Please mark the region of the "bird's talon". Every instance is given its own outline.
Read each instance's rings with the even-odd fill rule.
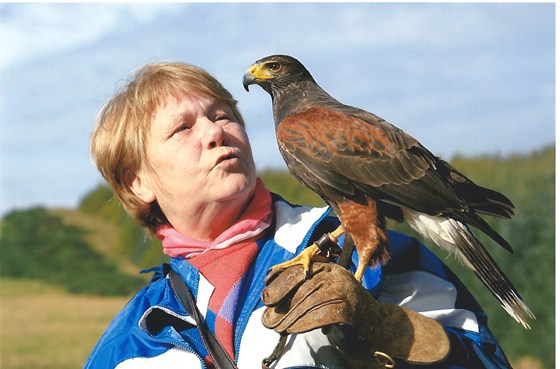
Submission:
[[[271,268],[275,271],[281,269],[285,269],[289,267],[297,265],[302,265],[305,279],[309,279],[307,278],[310,277],[311,265],[313,261],[329,261],[325,256],[319,255],[320,251],[321,251],[315,243],[310,246],[304,250],[298,255],[292,259],[282,263],[276,265]]]

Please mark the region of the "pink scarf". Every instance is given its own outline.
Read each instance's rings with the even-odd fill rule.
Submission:
[[[162,225],[156,232],[157,237],[162,240],[163,252],[171,257],[182,256],[189,258],[193,256],[201,254],[212,249],[222,249],[248,239],[257,235],[270,226],[272,219],[272,210],[271,205],[272,201],[270,192],[266,189],[261,179],[257,178],[256,186],[254,195],[249,205],[238,221],[216,238],[215,240],[206,242],[197,240],[182,234],[177,231],[170,225]]]

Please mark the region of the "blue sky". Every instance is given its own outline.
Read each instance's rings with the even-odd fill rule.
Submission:
[[[455,155],[526,153],[555,142],[555,3],[489,3],[475,4],[433,3],[392,4],[388,3],[241,3],[95,4],[67,3],[3,4],[0,8],[0,212],[40,205],[55,207],[75,207],[83,196],[103,180],[89,160],[88,144],[94,118],[104,103],[136,68],[153,61],[183,61],[201,66],[217,77],[236,97],[246,121],[258,168],[285,168],[275,143],[269,96],[257,87],[246,93],[241,84],[242,75],[253,61],[270,54],[290,54],[303,62],[322,86],[340,101],[374,112],[413,135],[436,154],[448,159]]]

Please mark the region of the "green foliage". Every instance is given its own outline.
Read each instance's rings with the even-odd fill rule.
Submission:
[[[155,237],[148,233],[127,214],[120,203],[113,194],[110,188],[106,185],[100,185],[84,197],[79,206],[79,210],[89,214],[111,222],[117,226],[118,232],[118,242],[117,246],[112,253],[127,257],[140,268],[146,268],[168,261],[168,257],[162,254],[161,247],[161,242]]]
[[[0,275],[17,278],[28,278],[42,280],[63,286],[70,292],[104,295],[124,295],[136,290],[143,283],[141,279],[121,274],[114,265],[104,259],[102,255],[94,252],[90,246],[84,239],[85,234],[82,229],[64,224],[60,217],[51,214],[44,208],[34,208],[29,210],[12,212],[5,217],[1,225],[0,241],[2,257],[0,259]]]
[[[124,213],[120,204],[114,197],[113,193],[107,185],[100,185],[83,198],[79,206],[79,210],[80,210],[87,214],[96,215],[102,218],[112,221],[116,223],[120,223]]]
[[[268,169],[259,173],[259,176],[270,191],[278,194],[288,201],[294,204],[298,204],[310,206],[316,206],[321,207],[327,205],[320,197],[298,181],[292,176],[284,170],[272,170]]]

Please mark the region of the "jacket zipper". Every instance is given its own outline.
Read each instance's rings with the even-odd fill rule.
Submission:
[[[168,344],[181,349],[194,355],[199,359],[201,366],[202,369],[206,369],[206,366],[202,357],[192,348],[188,345],[182,342],[173,340],[165,339],[159,339],[151,337],[154,341],[163,343]]]

